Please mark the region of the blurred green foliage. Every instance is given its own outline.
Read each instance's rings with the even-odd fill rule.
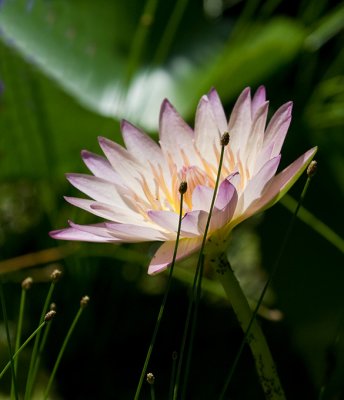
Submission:
[[[245,86],[266,85],[272,111],[290,99],[294,101],[294,118],[283,152],[283,163],[287,164],[311,146],[318,145],[319,172],[311,186],[305,206],[339,235],[343,234],[344,152],[344,2],[305,0],[295,3],[276,0],[258,1],[202,0],[157,1],[25,0],[1,0],[0,5],[0,243],[4,260],[60,245],[47,236],[48,231],[65,225],[68,218],[84,222],[91,217],[63,203],[62,194],[77,194],[65,181],[63,173],[86,171],[78,155],[83,148],[98,152],[96,136],[103,135],[121,143],[119,119],[127,118],[156,136],[160,103],[166,96],[192,126],[194,111],[200,96],[215,85],[229,112],[236,97]],[[46,359],[46,368],[51,366],[70,319],[69,306],[87,291],[93,301],[83,326],[72,344],[58,375],[57,393],[64,399],[111,398],[128,399],[132,398],[165,283],[165,276],[147,277],[144,270],[156,245],[111,246],[82,244],[71,248],[73,255],[62,260],[67,275],[57,299],[64,317],[55,324],[56,335]],[[299,222],[274,282],[275,304],[286,315],[283,322],[264,322],[289,399],[315,399],[323,383],[327,383],[324,399],[343,398],[344,344],[341,337],[344,327],[340,323],[344,305],[342,290],[344,275],[342,252],[309,227]],[[210,399],[219,389],[241,338],[226,306],[217,294],[220,288],[208,277],[201,315],[192,382],[209,382],[203,386],[193,385],[192,398]],[[291,214],[277,205],[263,217],[245,225],[228,253],[238,264],[251,295],[259,291],[265,275],[258,271],[262,265],[268,271],[274,260]],[[167,393],[171,354],[179,345],[186,305],[186,291],[183,282],[191,280],[190,261],[180,269],[152,365],[160,379],[157,389],[162,398]],[[19,291],[18,282],[29,273],[44,281],[46,264],[55,259],[34,259],[26,264],[36,269],[7,274],[10,317],[15,321]],[[262,398],[253,373],[240,366],[232,390],[234,398]],[[41,304],[38,295],[32,296],[26,329],[30,333],[36,326],[34,318]],[[326,382],[326,359],[330,346],[334,346],[336,366]],[[301,183],[291,193],[297,198]],[[201,372],[195,365],[208,365]],[[250,363],[249,354],[241,364]],[[45,285],[38,285],[41,294]]]

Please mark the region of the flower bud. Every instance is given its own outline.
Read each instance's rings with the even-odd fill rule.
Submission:
[[[45,315],[44,320],[46,322],[48,322],[52,320],[56,314],[56,311],[52,310],[50,311]]]
[[[311,178],[316,174],[317,170],[317,161],[313,160],[312,160],[309,165],[307,169],[307,174],[309,178]]]
[[[153,385],[155,381],[155,377],[154,377],[153,373],[148,373],[146,377],[147,382],[151,385]]]
[[[228,132],[224,132],[222,136],[220,141],[221,145],[222,146],[224,147],[228,145],[230,138],[230,137]]]
[[[179,193],[181,194],[185,194],[187,190],[187,183],[186,181],[182,181],[180,184],[179,189]]]
[[[33,283],[33,279],[30,277],[28,277],[22,281],[21,286],[23,290],[29,290],[31,287]]]
[[[53,283],[54,283],[58,282],[62,275],[62,271],[58,269],[56,269],[51,273],[50,277]]]
[[[81,308],[85,308],[88,304],[90,300],[89,296],[83,296],[80,301],[80,306]]]

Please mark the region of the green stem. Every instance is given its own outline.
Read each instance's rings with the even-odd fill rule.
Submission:
[[[20,353],[26,346],[40,331],[46,324],[46,323],[44,320],[39,326],[29,337],[19,348],[14,354],[12,358],[6,365],[3,369],[0,374],[0,379],[2,378],[4,374],[8,369],[11,365],[11,364],[16,358]]]
[[[26,295],[27,289],[23,288],[22,287],[21,293],[20,304],[18,322],[16,337],[15,347],[14,352],[15,354],[17,352],[20,346],[21,337],[23,320],[25,305]],[[14,368],[15,374],[17,374],[18,362],[18,358],[16,358],[14,362]],[[13,398],[14,394],[14,386],[12,381],[11,392],[11,398]]]
[[[215,269],[222,285],[237,317],[242,330],[246,332],[251,323],[250,333],[247,338],[247,342],[251,349],[254,359],[260,383],[267,399],[272,400],[285,400],[285,395],[278,376],[275,365],[270,352],[268,345],[261,329],[256,319],[251,320],[252,313],[247,300],[232,270],[225,254],[223,253],[216,258],[206,259]],[[225,393],[222,393],[220,398],[223,399]]]
[[[151,400],[155,400],[155,391],[154,384],[151,384],[150,386]]]
[[[190,340],[187,357],[184,380],[182,390],[181,399],[185,398],[187,384],[191,365],[191,361],[198,314],[198,307],[202,289],[202,282],[204,263],[204,254],[203,254],[207,239],[212,214],[217,194],[221,173],[225,148],[228,144],[229,139],[229,135],[227,132],[222,135],[221,142],[221,150],[219,164],[215,184],[214,191],[205,228],[200,251],[193,286],[192,293],[191,306],[193,300],[195,303],[194,311],[190,335]],[[174,399],[176,399],[181,371],[183,353],[185,345],[184,345],[178,367]],[[191,318],[191,307],[189,307],[190,315],[188,312],[188,318]],[[184,341],[186,341],[187,329],[186,327]],[[190,324],[187,321],[187,326]]]
[[[60,364],[61,360],[68,343],[77,323],[85,307],[81,306],[80,307],[68,331],[63,343],[59,352],[54,366],[48,382],[47,387],[44,394],[44,400],[48,398],[49,393],[58,368]]]
[[[159,43],[159,46],[155,54],[154,59],[154,64],[161,64],[166,58],[174,37],[176,33],[186,7],[188,0],[177,0],[172,14],[170,17],[165,30]]]
[[[14,388],[14,392],[16,400],[18,400],[18,394],[15,370],[13,358],[13,354],[11,342],[10,337],[8,321],[7,312],[5,301],[5,297],[4,295],[2,279],[0,277],[0,298],[2,306],[2,310],[4,319],[6,334],[8,346],[9,355],[10,359],[8,367],[9,366],[10,366],[12,371],[12,381]]]
[[[173,272],[179,243],[180,234],[182,218],[183,208],[183,194],[181,194],[180,201],[179,219],[177,233],[176,242],[169,274],[167,286],[159,311],[156,323],[150,344],[147,353],[144,364],[136,391],[134,399],[138,400],[147,369],[154,346],[164,311],[171,285]]]
[[[172,400],[173,398],[173,392],[175,381],[176,371],[176,367],[177,363],[176,363],[178,356],[176,352],[173,352],[172,355],[172,369],[170,383],[169,396],[169,400]]]
[[[35,339],[34,345],[31,356],[29,369],[26,386],[24,400],[30,400],[38,368],[37,364],[36,366],[37,360],[38,350],[41,336],[41,332],[38,333]],[[47,312],[55,286],[55,282],[52,281],[45,301],[40,319],[39,324],[43,322]]]
[[[158,0],[148,0],[145,6],[143,13],[140,18],[139,23],[133,38],[132,43],[128,64],[127,73],[127,79],[129,83],[133,75],[137,70],[141,60],[142,55],[145,49],[145,45],[148,33],[151,26],[154,20],[156,9],[158,4]]]

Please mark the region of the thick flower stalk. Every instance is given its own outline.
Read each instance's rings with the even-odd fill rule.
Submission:
[[[106,158],[82,150],[82,158],[93,175],[79,174],[68,174],[67,179],[78,189],[87,195],[88,199],[65,197],[68,202],[105,220],[94,225],[82,225],[69,221],[70,228],[50,232],[55,239],[116,243],[125,242],[158,241],[163,242],[151,261],[147,273],[154,274],[167,268],[172,260],[178,225],[180,199],[178,188],[182,181],[187,182],[188,189],[184,196],[184,206],[177,260],[184,258],[200,249],[214,191],[221,149],[220,139],[224,132],[230,132],[230,142],[225,149],[218,192],[212,213],[208,236],[219,248],[219,254],[224,249],[230,232],[238,224],[254,214],[270,207],[282,197],[302,173],[316,152],[316,147],[309,150],[281,172],[277,173],[281,157],[281,150],[291,119],[292,102],[286,103],[278,109],[266,126],[268,107],[264,87],[259,87],[252,99],[249,87],[245,89],[238,98],[228,122],[217,92],[213,89],[200,99],[196,114],[194,129],[187,125],[168,100],[164,100],[161,107],[159,126],[159,144],[127,121],[122,122],[122,133],[126,148],[103,137],[98,139]]]

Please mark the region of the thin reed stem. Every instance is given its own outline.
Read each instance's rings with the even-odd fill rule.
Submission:
[[[172,400],[173,398],[173,391],[175,382],[176,372],[177,361],[178,357],[177,352],[174,351],[172,354],[172,368],[170,381],[169,396],[169,400]]]
[[[43,399],[45,400],[47,399],[53,382],[58,368],[60,364],[61,360],[66,348],[72,334],[85,307],[81,301],[79,310],[78,311],[69,329],[59,352],[52,371],[45,391]]]
[[[37,336],[36,336],[31,356],[25,392],[24,400],[30,400],[38,368],[38,366],[36,365],[39,346],[41,336],[41,332],[38,332]],[[39,323],[40,324],[43,322],[47,312],[55,286],[56,282],[57,281],[53,280],[50,285],[46,298],[42,311]]]
[[[181,192],[180,202],[179,219],[177,233],[176,242],[173,255],[172,262],[170,268],[168,280],[167,285],[165,292],[159,311],[157,319],[151,340],[147,353],[144,364],[136,391],[134,399],[138,400],[147,369],[156,339],[158,331],[160,327],[161,322],[171,285],[173,272],[178,248],[180,235],[181,225],[183,213],[183,193]]]
[[[133,38],[129,58],[127,70],[127,81],[129,82],[134,74],[137,70],[140,64],[142,56],[144,52],[148,33],[151,26],[154,20],[156,9],[158,4],[158,0],[147,0],[143,13],[140,18],[136,31]]]
[[[201,292],[201,288],[203,271],[203,254],[207,238],[212,213],[216,197],[221,174],[225,146],[228,144],[229,138],[229,133],[224,133],[221,139],[221,151],[218,170],[212,199],[208,217],[203,237],[193,283],[191,297],[190,295],[188,310],[183,336],[181,348],[176,377],[176,383],[175,383],[173,400],[177,399],[181,375],[181,372],[184,352],[188,334],[188,331],[192,313],[193,303],[195,303],[194,318],[193,318],[190,336],[190,345],[188,350],[185,376],[182,391],[182,398],[185,395],[190,366],[193,347],[193,342],[196,328],[198,309],[198,304]]]
[[[0,278],[0,298],[2,306],[2,309],[5,327],[8,346],[9,358],[10,356],[9,366],[11,367],[12,375],[12,383],[13,383],[15,399],[18,400],[18,391],[17,384],[16,380],[15,367],[13,359],[13,354],[10,336],[6,305],[5,302],[5,298],[3,288],[3,283],[1,277]],[[1,379],[1,374],[0,377]]]
[[[243,350],[247,341],[252,326],[256,318],[259,308],[262,303],[267,290],[278,268],[290,237],[293,228],[296,221],[297,215],[303,202],[310,183],[311,178],[307,176],[307,179],[301,194],[300,198],[288,227],[285,235],[280,249],[277,257],[270,274],[267,280],[261,293],[246,330],[244,332],[244,336],[226,380],[221,392],[219,399],[220,400],[224,399],[225,394],[227,391],[236,369]]]
[[[173,11],[170,17],[165,30],[159,43],[158,49],[155,54],[153,62],[156,64],[160,64],[164,62],[170,49],[172,43],[185,10],[188,0],[177,0]]]
[[[15,353],[19,350],[20,345],[22,330],[23,319],[24,313],[26,296],[27,288],[22,285],[22,286],[19,311],[18,323],[17,328],[15,346],[14,353]],[[14,369],[16,375],[17,373],[18,363],[18,359],[17,357],[14,361]],[[12,380],[11,391],[11,399],[13,398],[14,394],[14,385]]]
[[[38,326],[38,327],[26,340],[19,348],[14,354],[13,356],[3,369],[0,374],[0,379],[2,378],[4,374],[8,369],[16,358],[20,353],[26,346],[41,330],[46,324],[48,322],[44,321]]]
[[[151,384],[150,387],[151,400],[155,400],[156,396],[155,398],[155,389],[154,384]]]

